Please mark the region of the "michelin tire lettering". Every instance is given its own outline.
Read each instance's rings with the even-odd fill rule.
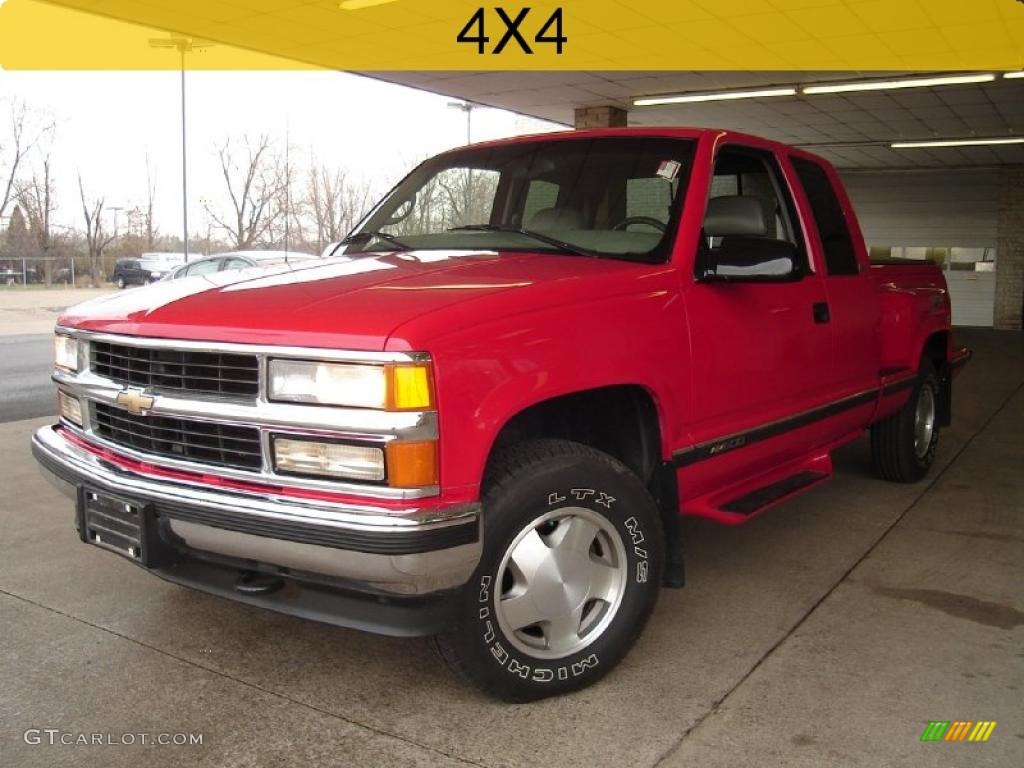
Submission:
[[[592,652],[583,658],[566,665],[557,667],[533,666],[518,660],[502,645],[491,617],[490,599],[493,580],[492,575],[483,575],[479,584],[478,601],[480,605],[478,615],[483,624],[483,640],[494,660],[511,674],[539,683],[562,681],[582,675],[589,669],[596,668],[600,663],[597,654]],[[638,545],[646,540],[637,517],[631,516],[623,522],[632,544],[633,552],[637,559],[633,577],[638,585],[647,583],[649,575],[648,551]],[[555,491],[547,495],[547,503],[549,507],[564,503],[571,497],[577,501],[591,500],[609,511],[617,499],[606,492],[585,488],[571,488],[567,495]]]

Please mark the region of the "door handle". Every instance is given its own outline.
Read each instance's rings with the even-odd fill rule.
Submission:
[[[828,323],[830,320],[830,312],[828,302],[817,302],[813,304],[812,310],[814,321],[815,323],[820,324]]]

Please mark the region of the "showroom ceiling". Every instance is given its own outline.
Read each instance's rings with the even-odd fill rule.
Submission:
[[[710,126],[737,129],[813,149],[843,168],[879,168],[979,166],[1024,162],[1024,144],[926,149],[892,149],[892,141],[1024,137],[1024,79],[996,78],[990,83],[827,95],[806,95],[642,107],[632,105],[634,99],[650,95],[770,86],[796,86],[828,81],[884,77],[892,72],[819,71],[824,66],[871,68],[873,61],[914,69],[921,76],[925,67],[966,70],[968,66],[1019,68],[1024,58],[1023,5],[1009,0],[717,0],[677,0],[653,10],[624,0],[585,0],[601,25],[587,24],[580,13],[572,18],[572,49],[585,58],[536,55],[477,55],[475,47],[452,43],[469,6],[458,0],[229,0],[55,0],[43,3],[20,0],[0,4],[8,28],[0,28],[0,59],[29,68],[42,66],[37,58],[69,57],[63,68],[175,68],[180,60],[166,49],[172,40],[153,41],[171,30],[178,40],[207,41],[188,54],[188,68],[250,68],[230,54],[262,52],[287,65],[363,70],[368,76],[571,125],[575,106],[614,105],[629,109],[629,124]],[[666,50],[706,71],[627,71],[620,66]],[[746,54],[781,71],[741,71]],[[23,26],[9,25],[19,7],[24,11]],[[500,67],[531,66],[533,71],[496,71]],[[458,71],[465,64],[491,71]],[[566,64],[592,60],[591,67]],[[999,50],[1013,55],[992,58]]]
[[[950,167],[1024,163],[1024,144],[924,149],[891,149],[892,141],[1024,136],[1024,79],[996,79],[990,83],[809,96],[793,96],[642,107],[631,106],[635,98],[656,95],[857,80],[890,76],[897,73],[825,72],[390,72],[365,75],[569,125],[573,124],[573,107],[613,104],[629,110],[629,125],[677,125],[717,127],[740,130],[812,149],[842,168]],[[898,73],[900,77],[925,73]]]
[[[1018,68],[1024,58],[1024,25],[1019,4],[1011,0],[679,0],[657,3],[622,0],[585,0],[483,5],[463,0],[107,0],[7,0],[0,15],[15,19],[14,6],[61,7],[333,69],[391,70],[488,70],[515,69],[581,71],[675,68],[681,60],[698,70],[793,69],[913,69]],[[36,14],[22,33],[5,41],[8,48],[29,42],[21,57],[30,58],[32,48],[46,47],[47,57],[82,56],[81,36],[62,36],[82,27],[82,20],[60,22],[52,13]],[[456,44],[456,37],[479,8],[485,10],[491,47],[483,54],[475,44]],[[565,49],[538,42],[534,36],[556,8],[564,12]],[[508,26],[495,12],[502,5],[517,18],[523,12],[522,40],[493,55]],[[113,52],[145,69],[156,65],[144,48],[123,39],[122,50]],[[111,38],[89,34],[93,47],[110,48]],[[537,42],[527,54],[526,40]]]

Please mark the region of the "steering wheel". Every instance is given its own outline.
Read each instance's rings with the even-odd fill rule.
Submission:
[[[619,231],[624,230],[628,227],[635,224],[644,224],[656,228],[661,232],[665,232],[667,228],[666,224],[655,218],[646,216],[630,216],[621,221],[613,227],[613,231]]]

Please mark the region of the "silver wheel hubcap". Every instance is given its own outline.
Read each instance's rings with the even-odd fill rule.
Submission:
[[[933,390],[928,384],[924,384],[919,391],[915,412],[914,437],[914,445],[915,453],[918,458],[923,458],[929,451],[935,431],[935,399]]]
[[[575,507],[555,510],[536,518],[519,533],[503,556],[497,575],[498,592],[495,609],[499,625],[512,644],[522,652],[537,658],[559,658],[578,652],[598,638],[606,629],[618,611],[626,585],[626,551],[620,535],[610,522],[590,509]]]

